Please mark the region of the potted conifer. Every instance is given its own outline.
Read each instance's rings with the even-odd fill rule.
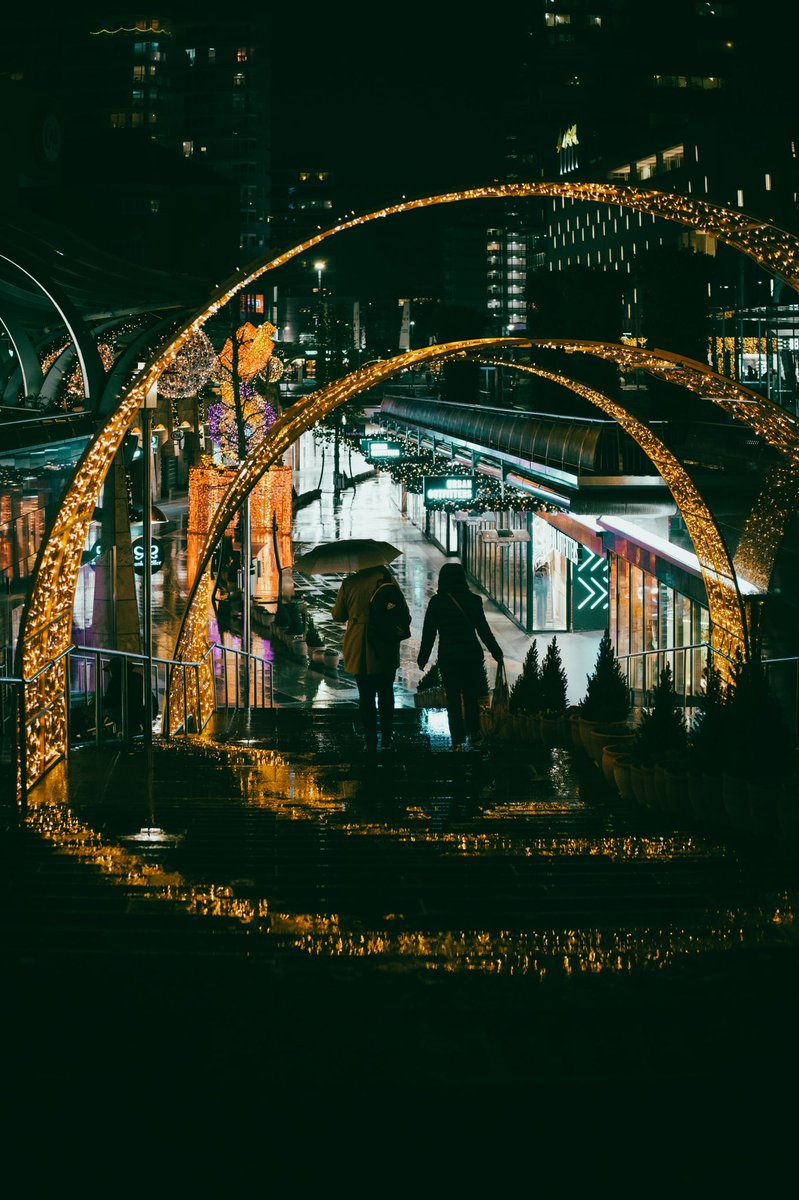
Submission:
[[[668,662],[661,672],[654,692],[652,707],[643,711],[635,735],[633,755],[644,771],[646,793],[649,804],[677,815],[685,815],[688,810],[687,781],[688,769],[687,756],[688,742],[685,715],[675,691],[671,667]],[[654,789],[650,795],[650,781]]]
[[[779,830],[778,799],[785,790],[792,771],[794,754],[790,735],[779,705],[769,687],[762,661],[758,655],[743,663],[739,654],[735,669],[735,686],[726,714],[728,718],[728,734],[722,772],[722,792],[726,811],[732,825],[740,832],[774,836]]]
[[[537,643],[534,638],[525,656],[521,672],[510,689],[509,708],[513,721],[514,731],[518,737],[528,736],[535,740],[540,740],[540,732],[538,716],[541,706],[541,671]]]
[[[614,735],[629,733],[628,722],[630,708],[629,691],[626,679],[614,651],[609,634],[606,630],[600,640],[594,672],[587,677],[587,692],[580,704],[580,733],[584,750],[590,754],[592,749],[589,739],[591,732],[602,726],[604,732]]]
[[[545,653],[541,668],[540,679],[540,699],[541,715],[540,719],[541,739],[545,746],[554,747],[558,741],[558,722],[566,711],[567,703],[567,679],[556,637],[553,637]]]
[[[687,779],[687,791],[693,814],[702,824],[715,828],[727,825],[728,821],[722,795],[720,771],[720,764],[724,761],[728,735],[726,707],[731,698],[731,688],[725,685],[709,651],[703,673],[703,689],[697,701],[697,710],[689,734],[689,771]]]

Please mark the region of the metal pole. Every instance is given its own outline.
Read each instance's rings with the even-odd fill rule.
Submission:
[[[151,412],[145,403],[141,410],[143,449],[143,473],[142,480],[143,496],[142,507],[143,561],[143,648],[145,661],[144,666],[144,727],[143,731],[145,743],[150,743],[152,739],[153,713],[152,708],[152,577],[151,562],[152,540],[152,498],[151,475],[152,458],[151,435]]]
[[[243,687],[245,702],[245,707],[249,707],[250,699],[250,681],[251,621],[251,576],[250,572],[252,555],[250,509],[250,494],[248,493],[242,511],[242,550],[243,580],[242,593],[243,597],[242,620],[242,648],[244,652],[243,667]]]

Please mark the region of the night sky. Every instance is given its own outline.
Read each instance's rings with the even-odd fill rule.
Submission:
[[[503,161],[497,130],[502,128],[503,84],[514,64],[512,55],[499,55],[497,39],[489,50],[485,31],[462,6],[407,4],[394,6],[349,5],[345,16],[326,9],[300,32],[298,17],[287,9],[274,17],[275,61],[273,160],[275,166],[326,167],[335,175],[336,217],[350,210],[364,212],[394,201],[477,184],[497,177]],[[419,214],[346,235],[334,248],[340,289],[417,294],[437,290],[440,280],[439,244],[443,213]]]

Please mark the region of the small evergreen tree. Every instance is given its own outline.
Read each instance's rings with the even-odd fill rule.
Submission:
[[[708,772],[715,770],[724,759],[727,740],[729,735],[727,707],[732,697],[733,687],[725,687],[720,674],[715,666],[712,655],[708,653],[703,675],[705,683],[704,691],[698,701],[698,709],[689,734],[689,744],[694,765],[699,771]]]
[[[607,629],[600,640],[594,672],[587,677],[587,689],[586,694],[580,705],[580,715],[588,720],[613,722],[626,720],[630,712],[629,693],[627,682],[614,651]]]
[[[512,686],[510,693],[509,705],[511,713],[536,713],[542,708],[540,695],[541,685],[541,671],[537,643],[535,638],[529,647],[524,660],[521,672]]]
[[[541,710],[550,716],[557,716],[565,713],[567,706],[567,678],[562,663],[561,656],[556,637],[553,637],[545,653],[541,669],[540,682]]]
[[[794,751],[793,742],[780,706],[769,689],[762,661],[757,657],[745,663],[739,652],[734,672],[734,690],[725,714],[727,718],[727,737],[720,764],[729,763],[738,774],[747,777],[783,778],[790,773]]]
[[[685,750],[687,746],[687,731],[684,713],[675,692],[670,664],[668,663],[660,675],[658,684],[655,689],[652,708],[643,711],[636,733],[635,756],[640,762],[653,763],[665,754]]]

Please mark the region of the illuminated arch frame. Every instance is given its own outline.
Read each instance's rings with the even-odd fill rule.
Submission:
[[[750,215],[681,195],[607,184],[557,182],[553,183],[520,183],[474,188],[395,204],[342,222],[248,271],[241,269],[150,363],[122,397],[118,408],[84,453],[46,543],[41,547],[34,587],[23,616],[18,661],[25,682],[20,734],[22,769],[26,781],[34,781],[66,752],[66,710],[63,658],[70,645],[74,595],[85,536],[105,475],[138,408],[183,346],[216,312],[255,280],[333,236],[372,221],[418,209],[468,200],[545,197],[612,205],[667,219],[714,236],[752,258],[761,266],[799,292],[799,237]]]
[[[707,365],[676,353],[621,344],[563,339],[532,339],[532,348],[563,351],[569,354],[585,354],[612,362],[623,370],[642,370],[669,383],[683,387],[712,402],[752,429],[788,460],[771,471],[747,520],[733,561],[737,576],[745,578],[763,592],[768,591],[781,545],[799,504],[799,423],[794,416],[770,400],[715,372]]]
[[[654,432],[619,403],[596,389],[564,375],[533,365],[502,361],[496,364],[538,376],[561,385],[581,396],[609,415],[633,438],[656,467],[669,488],[691,536],[703,576],[714,635],[714,647],[730,658],[734,658],[738,649],[744,657],[748,657],[748,630],[745,609],[735,568],[713,515],[688,473],[673,453]]]
[[[298,400],[278,418],[259,447],[239,465],[235,476],[224,493],[210,526],[198,560],[196,576],[189,593],[172,657],[179,661],[205,662],[198,676],[176,675],[172,684],[171,707],[172,712],[199,711],[202,725],[214,708],[212,664],[206,656],[209,590],[208,567],[220,538],[262,476],[303,433],[321,421],[342,404],[402,371],[423,361],[445,359],[471,351],[503,347],[530,347],[526,339],[509,337],[477,339],[424,347],[360,369]]]

